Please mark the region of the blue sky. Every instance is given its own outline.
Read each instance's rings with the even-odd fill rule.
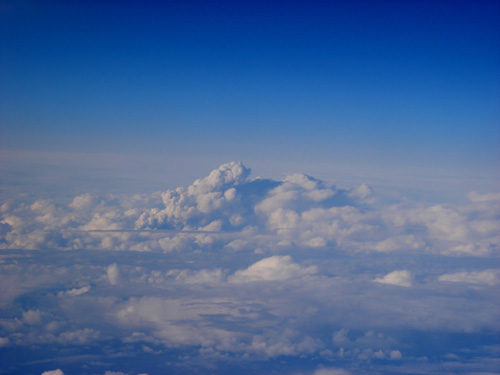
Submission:
[[[498,2],[381,2],[189,2],[106,2],[81,1],[59,2],[2,2],[1,149],[11,150],[149,155],[171,164],[188,160],[191,166],[199,159],[210,160],[203,173],[228,160],[243,160],[270,175],[269,163],[281,169],[320,173],[332,164],[363,174],[381,165],[392,171],[403,170],[431,174],[498,176],[500,72]],[[336,178],[335,170],[326,172],[325,177]],[[181,182],[189,183],[194,173]]]
[[[500,202],[500,3],[496,1],[140,1],[0,1],[0,361],[2,374],[67,375],[243,374],[248,375],[450,375],[497,374],[499,370]]]

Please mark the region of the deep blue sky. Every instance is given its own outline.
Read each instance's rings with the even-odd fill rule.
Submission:
[[[499,160],[500,38],[500,3],[496,1],[359,1],[317,2],[277,1],[197,2],[1,1],[1,108],[1,149],[60,152],[143,154],[216,161],[241,160],[254,167],[259,156],[273,163],[295,162],[323,163],[392,164],[404,168],[433,168],[481,171],[481,177],[492,173]]]

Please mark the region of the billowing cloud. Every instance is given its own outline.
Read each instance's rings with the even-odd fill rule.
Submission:
[[[409,271],[405,270],[398,270],[389,273],[383,277],[374,279],[376,282],[385,284],[401,286],[406,287],[412,287],[412,282],[413,276]]]
[[[0,247],[26,249],[54,248],[67,250],[90,249],[172,252],[177,251],[210,251],[214,248],[227,247],[236,250],[256,250],[272,253],[289,247],[319,249],[334,248],[348,252],[393,252],[424,251],[452,256],[469,255],[489,256],[499,250],[500,242],[497,194],[468,194],[472,204],[459,207],[443,204],[428,205],[407,201],[384,206],[378,200],[377,194],[365,184],[349,189],[339,189],[334,185],[303,174],[291,174],[280,181],[250,177],[250,170],[240,162],[231,162],[221,166],[186,188],[182,187],[148,195],[96,197],[88,193],[78,196],[67,202],[44,198],[33,202],[11,201],[2,204],[0,220]]]

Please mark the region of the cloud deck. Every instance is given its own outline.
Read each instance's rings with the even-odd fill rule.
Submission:
[[[0,270],[1,290],[0,346],[4,373],[110,373],[141,374],[170,373],[258,374],[263,370],[279,375],[304,374],[495,373],[498,368],[498,289],[500,274],[498,267],[500,195],[471,193],[467,205],[457,206],[407,201],[388,202],[365,184],[347,190],[302,174],[292,174],[279,181],[251,177],[250,169],[237,162],[224,164],[190,186],[147,195],[81,195],[69,200],[9,200],[1,206]]]

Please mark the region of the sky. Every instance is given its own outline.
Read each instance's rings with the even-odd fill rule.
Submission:
[[[68,152],[94,171],[100,167],[91,157],[101,153],[107,164],[116,165],[116,158],[144,159],[121,168],[128,178],[143,174],[134,187],[138,191],[143,187],[155,189],[187,184],[224,162],[241,159],[268,178],[298,171],[327,178],[378,178],[408,181],[392,175],[433,176],[455,179],[445,187],[458,189],[464,178],[469,189],[457,191],[456,196],[464,197],[476,179],[484,179],[483,194],[498,186],[500,72],[498,2],[398,2],[394,1],[284,2],[195,2],[1,1],[1,148],[8,172],[23,170],[32,177],[33,164],[54,165],[53,159],[69,160]],[[46,170],[60,180],[69,172]],[[164,173],[163,186],[154,175]],[[184,164],[183,173],[175,169],[178,164]],[[105,186],[111,179],[94,183]]]
[[[0,364],[0,374],[72,375],[237,374],[262,375],[499,374],[500,246],[500,3],[496,1],[286,1],[64,1],[0,0]]]

